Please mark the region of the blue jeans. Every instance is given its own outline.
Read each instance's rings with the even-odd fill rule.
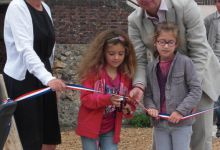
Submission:
[[[216,108],[218,109],[215,109],[216,120],[217,120],[216,124],[218,129],[220,129],[220,108]],[[217,102],[215,102],[215,107],[216,107],[220,106],[220,96]]]
[[[81,138],[83,150],[99,150],[100,147],[100,150],[118,150],[118,145],[113,142],[113,140],[114,132],[112,131],[109,132],[101,135],[96,139],[89,138],[82,136],[81,137]]]

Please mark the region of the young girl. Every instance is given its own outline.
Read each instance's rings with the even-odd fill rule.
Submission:
[[[78,125],[76,131],[77,134],[81,136],[82,145],[84,150],[96,150],[100,147],[101,150],[117,150],[117,144],[119,141],[120,132],[122,121],[123,114],[128,117],[131,116],[131,112],[135,110],[135,106],[128,102],[123,108],[123,112],[118,109],[122,106],[121,101],[121,97],[117,95],[127,96],[131,87],[131,79],[133,78],[136,66],[136,62],[134,49],[130,41],[127,36],[123,32],[115,30],[108,30],[99,34],[92,43],[89,49],[84,57],[82,57],[82,61],[80,67],[79,74],[82,81],[83,86],[94,89],[101,92],[100,93],[96,93],[84,91],[81,92],[81,104],[78,116]]]
[[[154,133],[154,137],[156,148],[156,150],[189,150],[190,141],[192,132],[193,119],[181,120],[184,116],[191,114],[192,110],[196,107],[201,97],[202,92],[200,83],[198,79],[194,68],[193,63],[190,58],[179,53],[176,48],[178,47],[180,41],[179,38],[179,31],[177,27],[172,23],[164,23],[158,24],[155,32],[154,39],[154,44],[156,48],[157,58],[153,62],[148,65],[147,86],[144,99],[145,106],[148,108],[148,114],[153,117]],[[160,119],[158,116],[159,112],[161,114],[169,114],[170,116],[168,120]]]

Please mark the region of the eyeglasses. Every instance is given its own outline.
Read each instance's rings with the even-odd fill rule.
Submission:
[[[169,47],[172,47],[176,45],[176,41],[172,40],[167,41],[162,39],[163,40],[158,40],[157,43],[161,46],[165,46],[167,43]]]

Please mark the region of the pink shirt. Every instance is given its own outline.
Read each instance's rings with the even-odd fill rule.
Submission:
[[[101,125],[100,134],[103,134],[108,132],[114,129],[115,120],[116,110],[114,106],[113,105],[110,105],[106,106],[102,121]],[[106,84],[105,91],[108,93],[112,93],[119,94],[120,86],[120,74],[118,73],[115,79],[112,80],[111,77],[110,78],[106,72],[105,73],[105,80]]]
[[[170,61],[160,61],[160,63],[159,64],[162,75],[162,76],[167,77],[169,72],[172,61],[173,60],[168,60]],[[161,110],[160,113],[166,113],[166,101],[165,94],[165,90],[163,91],[164,93],[160,93],[163,95],[164,94],[161,104],[161,108],[160,106]],[[163,88],[165,89],[165,87]]]

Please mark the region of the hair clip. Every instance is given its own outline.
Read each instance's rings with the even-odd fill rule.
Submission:
[[[119,40],[124,42],[125,41],[124,37],[120,36],[119,37],[118,36]]]
[[[124,37],[120,36],[116,37],[114,37],[110,39],[106,40],[109,42],[113,42],[115,40],[121,40],[119,41],[124,42],[125,41]]]

